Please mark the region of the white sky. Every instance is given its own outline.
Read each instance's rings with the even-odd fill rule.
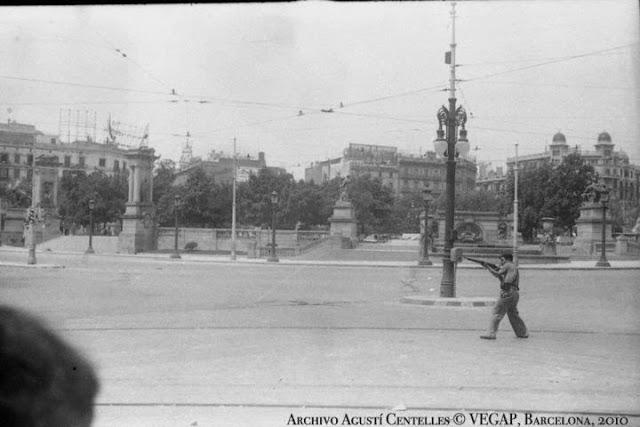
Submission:
[[[451,39],[450,2],[387,2],[353,3],[304,2],[294,3],[32,7],[1,7],[0,19],[0,120],[6,120],[8,107],[17,122],[34,124],[43,131],[58,134],[60,109],[96,111],[100,140],[108,117],[143,128],[150,123],[150,144],[162,158],[179,159],[187,130],[192,134],[194,155],[206,156],[213,149],[231,152],[236,136],[240,153],[266,152],[267,164],[286,167],[300,179],[302,169],[313,161],[339,156],[349,142],[397,146],[402,152],[417,154],[433,149],[437,109],[447,101],[449,70],[443,59]],[[458,1],[456,23],[458,93],[458,101],[473,115],[466,126],[478,160],[500,164],[513,155],[516,142],[522,155],[543,151],[556,131],[563,131],[569,144],[591,150],[599,132],[608,130],[617,148],[627,152],[634,163],[640,164],[640,97],[639,12],[636,0],[578,1]],[[334,114],[320,113],[321,108],[334,108]],[[174,88],[180,96],[169,95]]]

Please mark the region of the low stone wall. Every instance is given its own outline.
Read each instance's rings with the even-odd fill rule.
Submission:
[[[188,241],[197,243],[196,251],[230,252],[232,243],[232,229],[178,228],[178,248],[183,251]],[[325,239],[329,233],[324,231],[310,231],[276,230],[276,246],[279,252],[284,256],[296,255],[307,248],[313,246],[314,242]],[[254,247],[259,257],[268,254],[267,248],[272,244],[272,230],[236,229],[236,250],[239,254],[252,252]],[[157,237],[157,250],[170,250],[174,249],[175,228],[158,228]]]

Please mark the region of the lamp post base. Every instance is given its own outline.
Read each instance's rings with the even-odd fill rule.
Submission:
[[[427,259],[422,259],[418,261],[418,265],[421,266],[432,266],[433,264],[431,260]]]
[[[440,287],[440,296],[446,298],[451,298],[455,297],[455,278],[454,263],[449,259],[446,256],[443,260],[443,275]]]
[[[271,256],[267,258],[267,262],[279,262],[279,258],[276,256]]]
[[[36,263],[36,261],[35,248],[29,248],[27,263],[29,265],[35,265]]]
[[[610,263],[605,259],[599,259],[595,266],[598,267],[611,267]]]
[[[181,259],[181,257],[179,253],[177,252],[175,252],[170,255],[170,258],[175,259]]]
[[[89,247],[85,252],[85,254],[93,254],[95,253],[92,247]]]

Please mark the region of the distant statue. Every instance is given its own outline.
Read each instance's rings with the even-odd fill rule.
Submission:
[[[498,239],[502,240],[506,240],[507,238],[507,234],[508,228],[506,223],[504,222],[500,222],[498,226]]]
[[[342,180],[340,186],[339,200],[344,201],[348,201],[348,184],[349,186],[351,180],[349,175],[345,176],[347,177],[342,178]]]
[[[601,193],[606,192],[606,186],[603,184],[596,181],[588,185],[585,190],[582,194],[582,198],[583,202],[589,203],[596,203],[600,202]]]

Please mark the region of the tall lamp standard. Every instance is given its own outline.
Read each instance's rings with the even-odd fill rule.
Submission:
[[[433,201],[430,188],[425,188],[423,191],[424,213],[424,226],[423,247],[422,256],[418,264],[419,265],[427,266],[432,265],[432,263],[429,258],[428,250],[429,240],[428,238],[429,234],[429,223],[428,219],[429,211],[429,203]]]
[[[270,199],[271,203],[272,215],[272,239],[270,255],[267,261],[270,262],[279,262],[276,251],[276,208],[278,201],[278,195],[276,191],[272,191]]]
[[[454,225],[455,195],[455,176],[456,158],[460,154],[468,153],[469,147],[465,125],[467,118],[466,112],[462,106],[456,107],[456,97],[455,93],[456,71],[455,9],[456,1],[451,3],[452,31],[450,51],[445,54],[445,63],[450,65],[449,106],[448,110],[444,105],[437,111],[437,117],[439,124],[435,146],[436,152],[446,158],[446,198],[443,267],[443,271],[440,292],[440,297],[455,297],[455,280],[454,263],[451,259],[451,252],[455,240]],[[457,136],[457,126],[461,126],[459,140]],[[446,140],[443,128],[446,127]]]
[[[180,200],[180,196],[175,194],[174,199],[174,222],[175,226],[174,241],[174,251],[171,255],[170,258],[176,259],[180,259],[181,257],[179,253],[178,246],[178,211]]]
[[[600,201],[602,208],[602,219],[601,242],[601,252],[600,257],[596,264],[596,267],[610,267],[610,263],[606,260],[606,246],[605,248],[606,240],[606,213],[607,205],[609,198],[609,190],[603,185],[599,191],[600,197]]]
[[[94,250],[92,246],[93,228],[94,228],[93,223],[93,213],[95,206],[95,201],[94,199],[90,199],[88,204],[89,210],[89,217],[90,221],[89,230],[89,245],[86,251],[85,250],[85,254],[93,254]]]

